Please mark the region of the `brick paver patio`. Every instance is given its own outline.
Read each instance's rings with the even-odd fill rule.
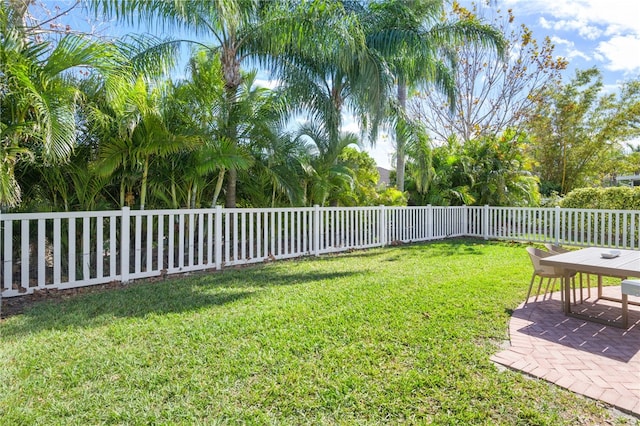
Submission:
[[[640,417],[640,307],[629,304],[629,328],[625,330],[611,326],[565,316],[562,311],[560,295],[558,291],[544,300],[540,296],[536,302],[532,296],[528,304],[521,304],[514,312],[510,321],[510,347],[492,357],[493,361],[505,366],[551,382],[577,393],[608,403],[628,413]],[[576,305],[573,309],[612,320],[621,320],[621,304],[592,298]],[[604,295],[620,298],[620,286],[604,287]],[[640,300],[630,296],[629,300]]]

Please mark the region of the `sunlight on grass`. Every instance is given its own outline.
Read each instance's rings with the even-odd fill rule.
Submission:
[[[610,414],[598,404],[538,380],[529,379],[516,372],[501,372],[488,360],[506,338],[510,312],[524,299],[532,266],[522,245],[461,240],[383,249],[272,264],[151,283],[135,284],[124,290],[87,295],[62,302],[45,302],[0,324],[3,344],[0,348],[0,418],[3,424],[179,423],[322,424],[384,423],[491,424],[574,424],[580,418],[592,425],[606,422]]]

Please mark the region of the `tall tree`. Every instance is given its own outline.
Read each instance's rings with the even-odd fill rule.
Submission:
[[[186,170],[182,173],[183,177],[189,176],[192,183],[188,185],[195,193],[202,191],[212,183],[213,187],[209,205],[215,206],[222,189],[223,183],[229,169],[243,170],[250,166],[251,160],[249,153],[243,146],[251,143],[256,135],[262,135],[258,129],[265,129],[269,132],[274,121],[278,121],[282,109],[271,92],[254,86],[256,72],[243,74],[243,83],[238,89],[236,101],[230,105],[225,102],[225,85],[220,64],[220,57],[208,50],[199,50],[193,54],[188,64],[189,79],[179,82],[173,94],[173,104],[176,117],[173,121],[175,129],[186,126],[201,136],[203,143],[199,148],[181,159],[191,165],[191,170]],[[231,141],[227,136],[228,116],[234,117],[234,126],[238,132],[237,141]],[[232,108],[232,112],[224,112],[228,108]],[[197,197],[192,197],[192,206]]]
[[[396,102],[394,106],[396,121],[406,121],[408,89],[411,85],[432,85],[438,90],[442,91],[451,101],[452,110],[455,91],[453,74],[457,61],[455,48],[461,44],[470,43],[485,49],[494,49],[500,57],[504,48],[502,34],[496,29],[479,21],[472,15],[462,16],[455,20],[444,20],[446,3],[442,0],[385,0],[380,2],[372,2],[365,20],[368,34],[367,44],[381,54],[390,66],[395,78],[397,90]],[[397,186],[400,191],[404,190],[405,148],[406,143],[404,130],[396,128],[396,164]]]
[[[297,49],[291,53],[288,61],[281,64],[277,70],[282,79],[281,89],[290,105],[292,112],[302,114],[313,128],[322,128],[323,138],[328,138],[327,142],[335,146],[341,146],[343,117],[344,113],[353,113],[358,121],[363,134],[369,133],[370,137],[375,138],[377,129],[383,119],[392,81],[388,66],[378,53],[368,47],[361,23],[361,9],[356,2],[345,2],[344,8],[342,2],[331,2],[327,5],[329,10],[317,33],[312,40],[321,40],[321,43],[310,43],[311,48]]]
[[[532,138],[531,155],[536,161],[535,171],[540,177],[544,193],[554,190],[564,195],[575,188],[591,184],[598,184],[603,165],[609,164],[606,159],[619,150],[622,143],[640,135],[640,130],[637,126],[637,119],[640,108],[640,81],[629,81],[623,84],[619,93],[604,94],[601,74],[597,68],[592,68],[585,70],[578,70],[572,80],[565,84],[559,83],[546,90],[537,102],[536,108],[529,121],[529,131]]]
[[[554,58],[554,46],[547,37],[541,44],[535,39],[530,29],[524,25],[516,26],[513,13],[510,8],[505,15],[497,10],[491,21],[495,27],[504,32],[506,41],[505,55],[503,59],[495,51],[481,48],[473,44],[459,45],[456,49],[459,59],[454,78],[456,90],[454,101],[455,112],[451,114],[451,98],[446,94],[436,90],[420,91],[408,107],[411,118],[424,123],[430,133],[439,140],[445,140],[453,134],[464,142],[478,137],[498,135],[509,128],[520,132],[535,102],[547,85],[559,80],[561,71],[567,66],[564,58]],[[482,16],[488,10],[474,4],[471,11],[455,4],[451,14],[462,19],[471,19],[476,15]]]

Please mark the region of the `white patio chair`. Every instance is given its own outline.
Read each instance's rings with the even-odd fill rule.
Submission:
[[[553,281],[554,287],[556,281],[558,278],[563,279],[564,275],[563,271],[552,266],[541,265],[540,260],[542,258],[554,255],[554,253],[548,252],[532,247],[527,247],[526,249],[532,262],[534,270],[529,287],[525,302],[525,304],[528,302],[536,277],[540,278],[536,294],[534,301],[537,301],[544,279],[548,280],[545,289],[543,301]],[[575,282],[575,272],[571,275],[574,303],[576,299]],[[561,300],[564,300],[564,291],[561,291]]]

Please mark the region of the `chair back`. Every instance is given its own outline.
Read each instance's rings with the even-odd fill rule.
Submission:
[[[569,252],[571,250],[566,249],[561,246],[549,243],[545,243],[544,246],[553,254],[560,254]]]
[[[554,253],[547,252],[534,247],[527,247],[526,249],[529,255],[533,265],[536,274],[545,277],[562,277],[563,275],[562,271],[552,266],[542,265],[540,263],[540,259],[554,255]]]

